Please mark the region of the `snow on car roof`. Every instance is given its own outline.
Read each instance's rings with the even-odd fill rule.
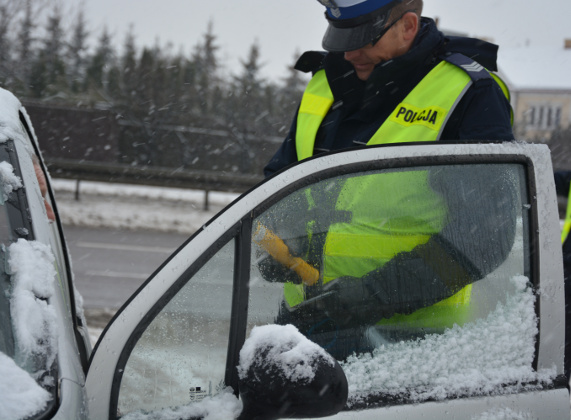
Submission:
[[[20,135],[22,125],[20,121],[20,116],[19,112],[23,108],[19,100],[10,92],[4,89],[0,88],[0,142],[4,142],[10,138],[14,139]]]

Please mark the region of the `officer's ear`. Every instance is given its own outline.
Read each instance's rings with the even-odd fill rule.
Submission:
[[[401,35],[402,39],[407,42],[413,42],[418,32],[420,23],[419,17],[416,13],[412,12],[406,12],[402,17],[399,23]]]

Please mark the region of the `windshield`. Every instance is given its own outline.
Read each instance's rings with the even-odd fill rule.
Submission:
[[[359,407],[373,402],[387,404],[493,393],[512,392],[519,386],[549,377],[551,372],[535,372],[533,368],[537,323],[530,271],[528,220],[529,200],[524,166],[515,164],[469,164],[370,171],[330,178],[302,188],[279,201],[253,222],[249,328],[267,323],[292,324],[339,360],[349,380],[349,406]]]

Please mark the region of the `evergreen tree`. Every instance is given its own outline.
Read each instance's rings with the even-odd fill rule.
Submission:
[[[263,81],[260,76],[261,65],[260,60],[260,52],[258,44],[256,40],[251,46],[247,60],[240,60],[243,67],[241,75],[236,78],[240,92],[239,93],[246,96],[251,95],[258,96],[260,92]]]
[[[135,95],[137,84],[136,76],[137,66],[137,51],[133,25],[130,25],[124,41],[123,50],[120,62],[121,70],[121,85],[123,102],[127,101]]]
[[[9,38],[11,22],[12,22],[17,11],[17,4],[12,0],[4,0],[0,2],[0,70],[3,79],[9,78],[8,72],[11,70],[11,51],[12,47],[10,38]]]
[[[18,87],[22,83],[19,83],[17,47],[17,37],[13,36],[15,23],[18,19],[20,14],[25,10],[26,4],[19,0],[0,0],[0,77],[4,87],[15,90],[19,94]]]
[[[262,122],[267,118],[269,111],[266,107],[267,103],[263,102],[264,90],[264,81],[261,77],[260,72],[261,67],[259,46],[256,40],[251,46],[247,60],[241,60],[242,67],[242,71],[240,75],[234,77],[234,81],[231,98],[228,109],[229,122],[231,125],[233,134],[243,151],[245,159],[243,160],[241,170],[247,172],[251,169],[250,167],[255,154],[248,141],[255,137],[259,137],[263,131],[263,126]]]
[[[107,81],[107,71],[114,65],[114,50],[111,44],[111,37],[106,26],[104,28],[98,40],[98,43],[94,54],[89,61],[86,71],[86,78],[87,88],[91,90],[96,96],[105,96],[105,92]]]
[[[23,10],[23,15],[18,32],[18,41],[15,46],[16,60],[18,64],[14,67],[18,75],[21,87],[17,90],[20,94],[28,94],[28,87],[31,83],[30,77],[31,75],[32,52],[33,32],[36,26],[34,22],[35,18],[32,5],[32,0],[26,0]]]
[[[258,122],[267,114],[268,110],[262,100],[265,82],[260,74],[261,67],[259,46],[256,40],[251,46],[247,60],[241,60],[242,67],[242,71],[239,76],[234,76],[233,97],[235,103],[234,116],[234,124],[240,127],[245,136],[247,132],[255,131],[254,123]]]
[[[196,72],[195,75],[196,93],[198,98],[197,106],[200,113],[204,116],[209,116],[214,109],[216,100],[221,95],[217,95],[220,82],[218,71],[218,65],[217,52],[219,48],[216,44],[216,37],[213,32],[213,22],[209,21],[207,28],[207,32],[204,34],[202,43],[197,45],[193,56],[193,60]]]
[[[87,51],[87,40],[89,34],[84,14],[84,3],[82,3],[76,17],[75,22],[72,28],[72,36],[68,46],[68,61],[67,66],[68,84],[73,92],[77,92],[83,89],[85,86],[84,78],[87,59],[86,55]]]
[[[46,34],[40,47],[33,55],[29,85],[33,96],[45,98],[47,97],[62,98],[66,96],[67,90],[65,75],[65,64],[63,60],[64,36],[64,29],[62,26],[62,11],[59,4],[55,4],[52,9],[50,14],[47,18],[45,29]],[[25,27],[30,28],[30,24],[26,22],[31,14],[31,10],[26,10]],[[25,47],[20,51],[25,54]]]
[[[40,52],[40,60],[44,62],[49,92],[51,94],[56,94],[65,88],[64,72],[65,68],[63,57],[63,51],[65,43],[64,36],[64,29],[62,25],[63,14],[60,6],[57,4],[53,7],[51,15],[48,18],[46,29],[47,34],[44,43],[44,47]]]

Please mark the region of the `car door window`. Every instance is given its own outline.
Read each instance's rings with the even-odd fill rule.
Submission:
[[[301,187],[280,200],[254,219],[252,227],[252,252],[248,328],[269,323],[293,324],[304,334],[327,350],[340,361],[349,382],[349,407],[357,408],[373,404],[382,405],[516,391],[525,386],[531,388],[555,373],[534,371],[537,328],[533,280],[530,276],[529,196],[524,165],[487,163],[407,167],[355,173],[329,178]]]
[[[148,321],[143,324],[144,330],[131,352],[125,366],[120,385],[118,404],[118,417],[140,411],[150,412],[169,407],[187,405],[213,395],[225,387],[224,383],[230,328],[235,241],[231,240],[211,257],[194,275],[180,280],[184,285],[166,302],[161,302],[164,306]]]

